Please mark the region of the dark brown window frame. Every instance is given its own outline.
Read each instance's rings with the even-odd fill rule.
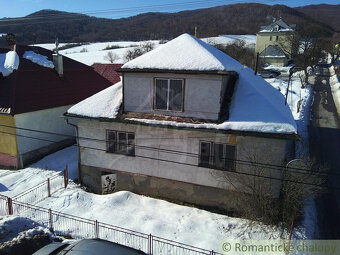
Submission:
[[[106,152],[109,153],[125,155],[130,156],[135,156],[135,133],[133,132],[129,132],[117,130],[106,130]],[[119,138],[119,134],[125,134],[125,141],[120,143]],[[109,139],[110,133],[114,135],[115,139],[113,141]],[[119,147],[122,146],[126,148],[122,150],[120,149],[123,147]],[[133,139],[129,139],[129,137],[133,136]],[[130,141],[133,140],[133,142]],[[113,148],[113,149],[110,148],[114,147]]]
[[[177,78],[159,77],[155,77],[153,83],[153,110],[169,112],[184,112],[184,106],[185,88],[185,78]],[[171,80],[178,80],[182,81],[182,95],[181,106],[181,110],[169,110],[169,85]],[[156,85],[157,87],[156,81],[158,80],[167,80],[168,82],[167,102],[167,109],[162,109],[156,108]]]
[[[237,149],[238,148],[234,145],[225,143],[216,143],[216,142],[200,140],[199,143],[199,156],[198,161],[199,159],[198,166],[201,167],[210,168],[224,171],[228,171],[235,172],[236,170]],[[221,159],[225,160],[224,165],[223,167],[217,165],[215,161],[215,145],[223,145],[223,158]],[[210,144],[209,160],[208,164],[207,162],[202,162],[201,159],[201,153],[202,143],[206,143]],[[233,147],[234,149],[234,158],[231,160],[234,162],[229,162],[227,163],[226,159],[226,154],[227,146]]]

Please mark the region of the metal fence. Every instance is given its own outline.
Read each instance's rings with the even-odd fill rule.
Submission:
[[[33,187],[28,190],[13,197],[12,200],[32,205],[34,205],[42,201],[53,194],[59,190],[63,188],[66,188],[68,183],[68,168],[67,165],[64,171],[63,171],[56,174],[49,178],[45,181]],[[13,213],[17,214],[21,211],[17,211],[21,208],[13,205]]]
[[[92,238],[98,238],[110,241],[140,250],[148,254],[195,255],[217,255],[219,253],[177,242],[151,235],[100,222],[63,213],[52,211],[52,210],[24,203],[17,201],[13,201],[13,207],[18,208],[18,215],[29,218],[44,227],[48,228],[57,235],[71,237],[75,239]]]
[[[12,198],[0,194],[0,216],[7,215],[18,215],[29,218],[40,225],[48,228],[57,235],[71,237],[75,239],[92,238],[98,238],[110,241],[140,250],[148,254],[181,255],[218,255],[219,253],[162,238],[155,236],[131,230],[108,224],[63,213],[57,212],[41,207],[34,205],[50,196],[57,191],[68,186],[68,172],[66,166],[65,170],[47,179],[48,180]]]

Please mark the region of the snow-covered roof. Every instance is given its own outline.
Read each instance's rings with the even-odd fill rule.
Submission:
[[[23,58],[27,59],[39,65],[50,68],[54,68],[54,63],[49,60],[46,58],[48,57],[34,52],[32,51],[27,51],[23,54]]]
[[[243,67],[238,62],[233,66],[237,67],[239,78],[236,83],[235,90],[230,107],[230,112],[229,119],[221,123],[202,123],[196,124],[177,121],[158,120],[152,119],[127,118],[126,120],[133,121],[142,122],[150,124],[159,124],[179,127],[200,128],[241,131],[281,134],[297,134],[297,129],[296,124],[289,108],[284,102],[284,98],[280,92],[265,81],[262,77],[255,75],[253,70]],[[118,114],[119,107],[122,101],[122,84],[120,82],[112,86],[75,105],[66,112],[69,114],[87,117],[115,119]],[[185,34],[179,37],[180,39],[189,40],[188,47],[192,44],[196,47],[205,49],[207,45],[203,42],[198,43],[199,40]],[[231,58],[224,53],[219,55],[219,63],[225,63],[229,62]],[[188,52],[186,57],[183,52],[181,58],[189,61],[189,55],[194,53],[193,65],[197,64],[195,59],[196,53]],[[136,66],[128,64],[135,61],[133,60],[126,64],[129,66]],[[208,53],[207,58],[213,58]],[[153,57],[158,56],[151,52]],[[141,63],[145,61],[139,61],[137,63]],[[171,47],[174,45],[169,42]],[[237,61],[232,59],[232,62]],[[154,51],[158,52],[156,48]]]
[[[18,69],[19,65],[19,58],[18,54],[14,51],[8,51],[10,52],[0,54],[0,73],[4,76],[9,76],[13,71]]]
[[[272,24],[264,26],[262,26],[260,32],[273,32],[275,26],[278,26],[278,30],[274,32],[294,31],[295,25],[296,24],[288,25],[281,19],[278,20],[274,21]]]
[[[68,109],[67,113],[71,114],[97,118],[116,118],[117,114],[118,114],[119,108],[122,102],[122,83],[121,81],[103,90],[84,100]]]
[[[239,62],[212,46],[207,44],[191,35],[187,34],[182,34],[182,35],[133,60],[128,62],[122,66],[122,69],[149,69],[168,70],[213,71],[236,71],[242,68],[242,66]]]
[[[279,46],[275,45],[270,45],[264,49],[259,55],[261,57],[279,58],[285,58],[286,56],[282,49]]]

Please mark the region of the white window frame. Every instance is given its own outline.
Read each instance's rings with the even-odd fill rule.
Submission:
[[[107,153],[120,154],[130,156],[135,156],[135,133],[133,132],[129,132],[114,130],[106,130],[106,151]],[[120,151],[119,148],[120,143],[119,140],[119,135],[120,133],[124,133],[126,135],[125,144],[125,151]],[[115,140],[113,141],[114,145],[114,149],[112,152],[110,149],[110,145],[109,147],[111,141],[109,139],[109,134],[110,132],[115,134]],[[129,143],[129,135],[131,135],[131,133],[134,137],[133,142],[131,143]],[[132,154],[130,151],[130,150],[134,152]],[[132,149],[132,150],[130,149],[131,147]]]

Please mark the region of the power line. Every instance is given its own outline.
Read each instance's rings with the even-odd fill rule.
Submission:
[[[320,187],[332,189],[340,190],[340,187],[333,187],[325,185],[310,183],[303,182],[294,180],[285,180],[278,178],[270,176],[261,175],[249,173],[232,171],[228,170],[220,170],[224,172],[229,172],[233,174],[244,175],[248,176],[261,178],[279,181],[285,182],[289,182],[294,183],[306,185]],[[134,155],[134,157],[137,157],[147,159],[155,160],[169,163],[173,163],[183,165],[195,167],[198,167],[198,165],[194,164],[187,163],[169,160],[163,159],[144,156],[138,155]],[[24,135],[16,134],[0,131],[0,133],[16,136],[39,140],[49,142],[58,142],[51,140],[47,139],[43,139],[35,137],[26,136]],[[81,146],[77,144],[75,144],[71,146],[75,146],[81,148],[90,149],[100,151],[107,152],[107,150],[86,146]],[[118,155],[120,154],[115,154]]]
[[[39,130],[24,128],[5,125],[0,124],[0,126],[8,128],[17,129],[27,131],[59,136],[92,141],[104,143],[107,143],[107,140],[95,138],[84,137],[64,134],[58,133]],[[272,164],[260,162],[257,162],[246,160],[223,158],[223,160],[227,160],[235,162],[238,162],[238,164],[242,164],[248,166],[257,167],[261,167],[282,172],[283,166],[279,165]],[[141,149],[154,151],[158,151],[166,153],[185,156],[190,157],[199,158],[200,154],[175,150],[164,149],[157,147],[153,147],[134,144],[135,147]],[[293,170],[300,174],[315,175],[332,175],[340,177],[340,174],[328,172],[326,173],[309,171],[303,168],[289,167],[289,171],[293,172]],[[138,138],[138,140],[163,139],[183,139],[181,138],[162,138],[153,137],[151,138]],[[217,138],[215,137],[211,137],[205,136],[203,137],[186,137],[192,139],[202,139]],[[55,140],[51,142],[56,142]]]

